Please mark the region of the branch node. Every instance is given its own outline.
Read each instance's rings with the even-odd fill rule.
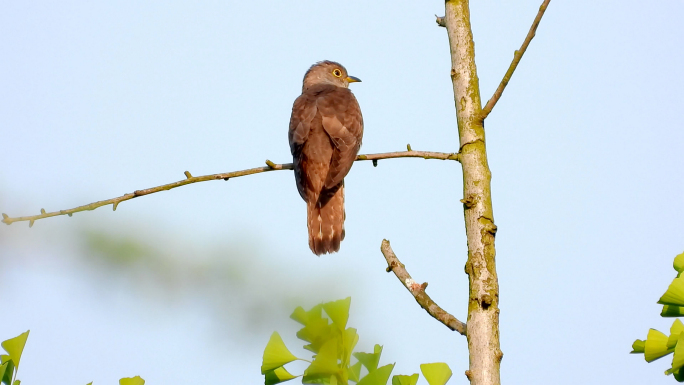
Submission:
[[[366,155],[358,155],[357,158],[359,160],[366,160],[368,159]]]
[[[10,225],[12,223],[9,217],[6,213],[2,213],[3,220],[1,221],[4,223],[8,225]]]
[[[31,219],[29,223],[29,228],[31,228],[34,224],[35,220],[33,219]]]
[[[473,197],[469,196],[460,200],[461,204],[462,202],[464,206],[464,209],[468,209],[472,208],[475,204],[475,201]]]
[[[116,211],[117,207],[120,202],[121,201],[117,201],[112,204],[113,207],[113,211]]]
[[[446,27],[445,17],[442,17],[435,15],[436,19],[436,22],[438,26],[442,27]]]
[[[71,217],[72,217],[73,213],[68,213],[68,216]]]
[[[189,171],[185,171],[184,173],[187,179],[189,179],[193,177]]]
[[[377,159],[373,159],[372,162],[374,167],[377,167],[378,163],[378,160]]]
[[[227,177],[222,179],[225,181],[227,181],[231,178]]]
[[[44,208],[41,208],[40,212],[41,210],[41,215],[45,215],[46,213],[45,209]]]
[[[407,151],[410,151],[408,152],[412,151],[411,145],[409,144],[407,144]]]
[[[471,377],[472,375],[470,370],[466,370],[465,372],[465,376],[469,379],[467,380],[471,380]]]
[[[435,319],[442,323],[450,329],[458,332],[462,335],[466,335],[466,324],[460,321],[440,307],[433,301],[425,291],[428,283],[419,284],[413,280],[403,264],[399,260],[393,251],[388,240],[384,239],[381,244],[381,251],[388,264],[387,272],[392,271],[395,275],[402,283],[422,308]]]
[[[276,164],[271,161],[267,159],[265,162],[271,169],[275,169],[276,168]]]

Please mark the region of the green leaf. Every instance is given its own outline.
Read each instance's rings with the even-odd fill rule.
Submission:
[[[91,385],[94,383],[92,382],[89,383],[85,385]]]
[[[343,331],[345,330],[349,315],[349,310],[351,301],[351,297],[347,297],[346,299],[330,302],[323,304],[323,308],[332,321],[335,326],[337,326],[338,330]]]
[[[303,382],[307,383],[324,378],[328,378],[332,375],[338,374],[341,371],[338,365],[337,352],[337,340],[331,339],[322,346],[310,366],[304,372]]]
[[[414,374],[410,376],[406,375],[397,375],[393,376],[392,381],[392,385],[416,385],[417,382],[419,378],[419,374],[418,373],[414,373]]]
[[[14,385],[20,385],[21,381],[19,380],[15,380],[13,384]]]
[[[673,348],[674,348],[677,343],[678,340],[680,335],[684,329],[684,324],[678,319],[676,319],[673,323],[670,330],[670,334],[666,345],[668,349]]]
[[[684,382],[684,371],[680,370],[674,372],[674,378],[679,382]]]
[[[633,350],[629,353],[634,354],[644,353],[645,344],[646,343],[642,340],[636,339],[638,340],[635,340],[632,346],[632,348]]]
[[[21,356],[27,339],[29,334],[30,330],[25,332],[14,338],[2,342],[2,346],[8,354],[10,359],[13,361],[15,367],[18,368],[19,366]]]
[[[684,252],[675,257],[673,265],[674,269],[679,273],[681,273],[684,269]]]
[[[136,377],[128,378],[121,378],[119,382],[120,385],[144,385],[145,381],[139,376],[134,376]]]
[[[382,350],[382,346],[377,344],[374,347],[374,353],[370,353],[358,352],[353,354],[367,369],[370,372],[374,371],[377,368]]]
[[[358,333],[357,333],[356,329],[352,328],[347,328],[344,333],[343,344],[343,353],[341,358],[343,366],[348,366],[350,362],[352,352],[357,343],[359,339]]]
[[[332,331],[327,319],[323,318],[317,319],[310,319],[305,327],[299,330],[296,334],[298,338],[311,343],[308,345],[304,346],[304,348],[313,352],[317,353],[321,346],[329,340],[329,339],[334,338]]]
[[[677,306],[671,305],[664,305],[660,315],[662,316],[660,317],[680,317],[684,316],[684,307]]]
[[[310,311],[305,311],[301,306],[296,308],[290,316],[290,318],[303,325],[306,326],[311,320],[320,319],[322,318],[321,313],[322,305],[315,305]]]
[[[8,366],[12,363],[10,362],[4,362],[4,363],[0,365],[0,382],[4,382],[5,374],[8,373],[9,373],[8,379],[7,383],[8,382],[11,380],[11,371],[9,372],[7,372]]]
[[[429,385],[444,385],[451,378],[452,372],[449,367],[446,363],[430,363],[426,364],[421,364],[420,366],[421,370]]]
[[[386,385],[390,375],[394,367],[394,364],[390,364],[379,368],[371,372],[360,380],[356,385]]]
[[[650,329],[648,333],[647,338],[645,342],[644,353],[645,360],[648,362],[651,362],[660,358],[672,352],[673,349],[667,349],[667,343],[668,337],[661,332],[654,329]]]
[[[275,369],[295,360],[299,359],[289,351],[285,345],[282,339],[276,331],[271,336],[269,341],[264,351],[261,369],[261,373],[264,374],[269,371]]]
[[[264,373],[265,379],[265,385],[270,385],[288,381],[295,378],[300,376],[295,376],[289,373],[284,367],[279,367],[268,371]]]
[[[3,359],[2,360],[4,365],[6,365],[6,369],[5,370],[4,375],[1,379],[2,384],[8,385],[11,383],[13,374],[15,371],[15,367],[14,363],[11,359],[10,360],[8,355],[3,355]]]
[[[674,373],[675,371],[679,371],[680,368],[684,367],[684,334],[680,333],[678,339],[678,341],[674,350],[673,360],[671,369],[670,369],[664,373],[669,374],[667,375]]]
[[[675,278],[668,288],[665,294],[659,299],[658,303],[660,304],[667,305],[684,306],[684,277],[678,277],[680,278]]]
[[[359,382],[360,377],[360,373],[362,365],[360,361],[355,364],[347,368],[348,376],[349,379],[355,382]]]

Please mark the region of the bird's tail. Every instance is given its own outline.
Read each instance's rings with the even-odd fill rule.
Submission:
[[[314,254],[319,255],[336,252],[339,250],[341,241],[345,238],[344,222],[345,218],[344,203],[344,186],[340,183],[339,188],[323,191],[317,200],[313,200],[307,203],[307,218],[310,248]]]

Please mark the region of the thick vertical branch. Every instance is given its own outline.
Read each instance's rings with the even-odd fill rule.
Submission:
[[[495,263],[494,237],[497,229],[494,223],[491,196],[491,175],[487,161],[483,120],[479,118],[481,111],[481,101],[475,61],[475,53],[471,27],[468,0],[446,0],[444,23],[448,33],[452,61],[451,76],[453,84],[460,143],[460,150],[463,173],[464,196],[463,200],[468,249],[468,258],[465,269],[470,283],[467,325],[467,335],[470,360],[470,368],[465,374],[473,385],[500,385],[500,364],[503,354],[500,349],[499,336],[499,291]]]

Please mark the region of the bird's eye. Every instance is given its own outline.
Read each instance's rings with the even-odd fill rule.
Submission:
[[[341,77],[342,73],[340,69],[334,69],[332,72],[334,76],[339,77],[337,78]]]

